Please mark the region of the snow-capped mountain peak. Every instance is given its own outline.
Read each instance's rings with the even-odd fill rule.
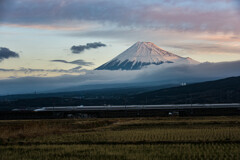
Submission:
[[[117,59],[121,61],[125,61],[127,58],[129,61],[142,62],[153,62],[157,63],[163,61],[169,61],[174,59],[178,59],[179,57],[162,49],[154,44],[150,42],[138,42],[136,43],[114,59]]]
[[[116,57],[114,58],[110,61],[95,69],[100,70],[116,70],[120,69],[125,70],[135,70],[140,69],[144,66],[151,65],[151,64],[155,65],[159,65],[165,63],[181,63],[192,64],[196,64],[200,63],[190,58],[184,58],[174,54],[166,51],[162,49],[153,43],[151,42],[137,42],[129,48]]]

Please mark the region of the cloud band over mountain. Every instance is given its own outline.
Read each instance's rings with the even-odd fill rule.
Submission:
[[[109,84],[130,83],[137,85],[139,83],[146,83],[153,84],[157,83],[158,85],[163,84],[179,84],[183,82],[191,83],[217,79],[240,75],[240,61],[235,61],[233,62],[209,63],[203,63],[195,66],[189,65],[176,65],[171,67],[164,65],[161,67],[154,65],[142,70],[128,71],[103,71],[96,70],[84,71],[78,70],[79,74],[82,73],[81,75],[66,75],[55,77],[34,77],[12,78],[4,80],[0,80],[1,89],[0,94],[21,93],[27,93],[32,92],[36,90],[43,91],[60,88],[85,85]],[[66,73],[72,71],[62,71]]]

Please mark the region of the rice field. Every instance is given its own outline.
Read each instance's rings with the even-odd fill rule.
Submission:
[[[31,159],[52,159],[130,159],[213,159],[240,159],[240,117],[190,117],[184,118],[180,117],[140,118],[104,119],[77,119],[55,120],[38,120],[6,121],[0,121],[0,160]]]

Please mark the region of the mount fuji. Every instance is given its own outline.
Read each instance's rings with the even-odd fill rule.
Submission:
[[[162,49],[153,43],[151,42],[137,42],[119,55],[108,62],[95,69],[98,70],[139,70],[149,65],[173,64],[190,64],[194,65],[195,64],[199,64],[199,62],[192,59],[188,57],[186,58],[182,57],[166,51]]]

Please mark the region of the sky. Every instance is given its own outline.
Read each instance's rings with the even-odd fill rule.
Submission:
[[[93,74],[91,70],[110,60],[125,50],[138,41],[149,41],[154,43],[163,49],[183,57],[190,57],[202,63],[207,62],[217,63],[228,62],[235,62],[240,60],[240,4],[239,0],[142,0],[32,0],[0,0],[0,85],[9,82],[16,84],[24,78],[31,79],[40,78],[38,79],[60,78],[68,76],[83,79],[88,79],[89,74]]]

